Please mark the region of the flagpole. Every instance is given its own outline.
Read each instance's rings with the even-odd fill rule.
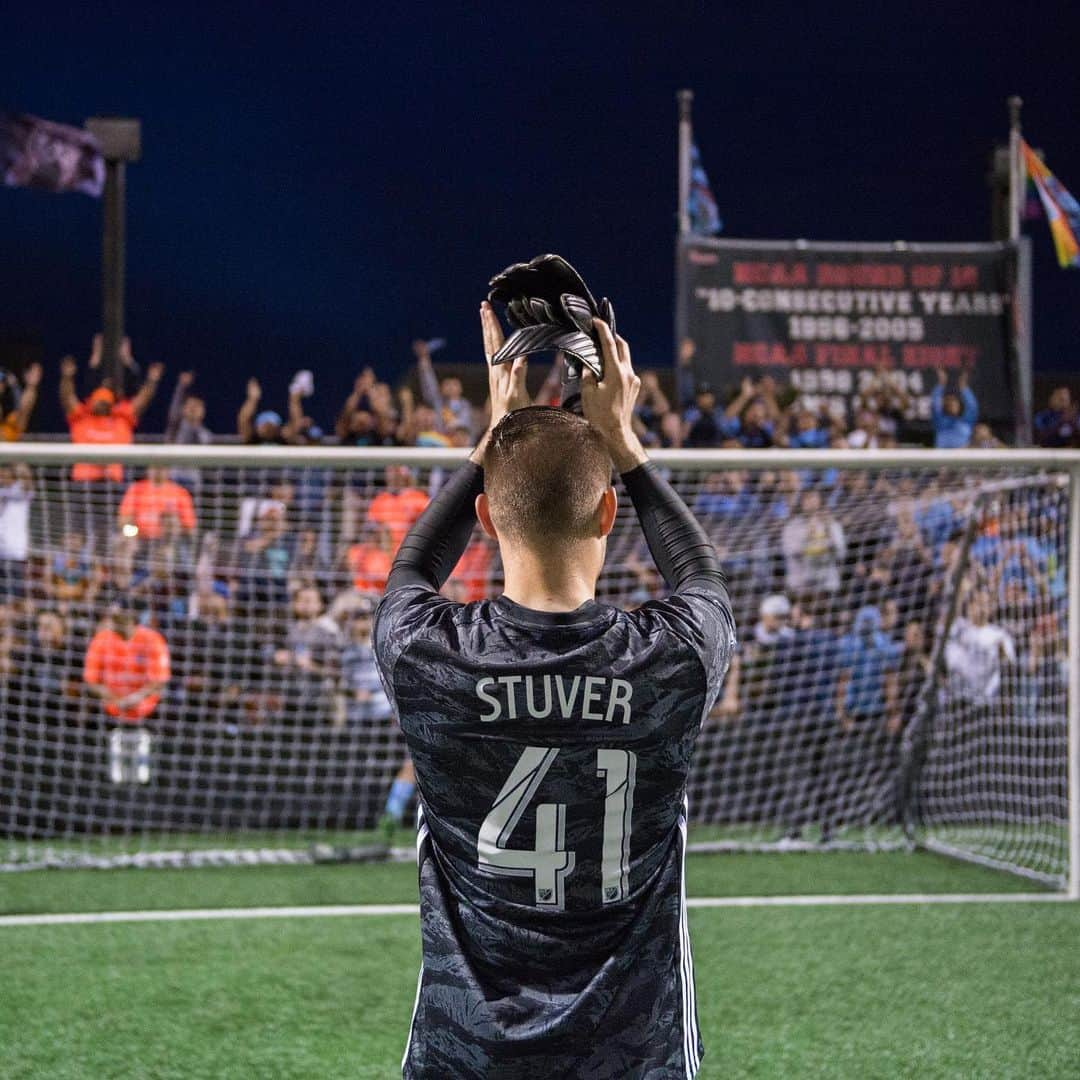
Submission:
[[[678,149],[678,232],[680,237],[687,236],[691,230],[689,203],[691,175],[692,117],[693,90],[683,89],[676,94],[679,108]]]
[[[1021,155],[1021,129],[1020,114],[1023,100],[1015,95],[1007,98],[1007,105],[1010,121],[1009,150],[1009,238],[1012,243],[1018,242],[1020,235],[1021,213],[1023,201],[1024,177]]]

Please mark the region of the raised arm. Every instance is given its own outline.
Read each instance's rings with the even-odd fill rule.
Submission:
[[[141,418],[154,396],[164,371],[164,365],[160,363],[154,363],[149,366],[146,379],[142,386],[132,399],[131,404],[137,418]]]
[[[443,417],[443,402],[437,378],[434,371],[427,342],[421,340],[413,341],[413,351],[417,361],[418,376],[421,396],[425,403],[436,412],[436,430],[445,434],[445,423]]]
[[[17,431],[21,435],[27,430],[31,416],[36,405],[42,372],[41,364],[34,363],[29,366],[24,374],[22,393],[19,399],[19,405],[16,411],[14,423]]]
[[[602,436],[636,511],[652,556],[669,589],[677,593],[694,587],[726,593],[718,556],[708,537],[683,500],[650,462],[630,423],[641,380],[633,372],[629,347],[623,338],[615,338],[603,320],[593,320],[604,354],[604,378],[598,381],[591,371],[583,372],[582,403],[585,417]]]
[[[59,394],[61,406],[66,417],[78,407],[79,401],[75,391],[75,378],[77,370],[76,362],[73,356],[67,355],[61,361],[60,371]]]
[[[386,588],[387,595],[400,588],[419,585],[436,592],[449,577],[469,542],[476,521],[475,510],[476,497],[483,489],[483,459],[489,439],[486,433],[465,464],[455,472],[428,505],[404,539],[394,560]],[[508,412],[531,404],[526,388],[527,365],[524,357],[518,357],[511,364],[488,365],[492,429]],[[489,359],[502,346],[503,332],[490,305],[485,302],[481,308],[485,355]]]
[[[963,372],[959,378],[959,388],[961,400],[963,404],[963,420],[973,426],[978,421],[978,402],[968,383],[968,372]]]
[[[261,387],[257,379],[251,377],[247,383],[245,400],[237,414],[237,429],[239,437],[246,442],[251,438],[254,432],[253,420],[261,397]]]

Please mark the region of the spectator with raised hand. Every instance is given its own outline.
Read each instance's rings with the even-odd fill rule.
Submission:
[[[154,396],[164,371],[164,364],[156,363],[150,365],[145,382],[133,397],[119,399],[113,389],[104,384],[93,391],[84,401],[80,401],[75,391],[76,363],[73,357],[67,356],[61,361],[60,399],[70,430],[72,442],[78,444],[129,444],[133,442],[135,429]],[[73,466],[71,477],[74,481],[90,482],[105,479],[118,483],[123,481],[123,466],[79,463]]]
[[[648,445],[655,446],[661,444],[663,421],[665,417],[671,410],[670,402],[660,386],[658,374],[654,371],[645,371],[641,373],[641,384],[639,396],[634,409],[634,422],[640,429],[637,434]]]
[[[246,445],[284,445],[288,442],[283,430],[283,420],[279,413],[272,410],[257,411],[262,397],[262,389],[258,380],[253,377],[248,380],[245,399],[237,415],[237,429],[239,437]]]
[[[0,369],[0,441],[17,441],[24,435],[37,402],[42,370],[41,364],[35,363],[29,366],[24,373],[21,385],[14,374]]]
[[[368,365],[356,378],[351,392],[345,401],[335,423],[335,431],[342,445],[365,446],[384,445],[377,441],[376,416],[369,395],[376,382],[375,372]]]
[[[1034,434],[1037,445],[1049,448],[1058,448],[1074,446],[1080,441],[1080,412],[1068,386],[1058,386],[1052,390],[1048,400],[1048,407],[1037,412],[1034,417]]]
[[[416,359],[421,395],[425,403],[436,412],[435,430],[447,434],[456,427],[463,427],[472,432],[472,406],[464,396],[461,380],[453,376],[446,376],[440,382],[435,375],[431,357],[433,346],[438,347],[443,343],[417,340],[411,345]]]
[[[733,423],[723,410],[718,407],[712,387],[706,383],[697,385],[692,404],[683,412],[683,424],[682,437],[683,445],[689,448],[708,448],[717,446],[736,432],[738,424],[737,420]]]
[[[200,397],[190,393],[190,389],[195,380],[195,371],[184,371],[179,374],[170,403],[165,433],[165,442],[180,445],[206,445],[212,442],[213,436],[204,421],[206,412],[205,401]]]
[[[931,416],[935,434],[935,448],[957,449],[967,446],[971,439],[974,426],[978,419],[978,405],[976,397],[969,387],[967,372],[961,372],[958,381],[958,393],[946,393],[947,375],[943,369],[937,369],[938,382],[931,394]]]

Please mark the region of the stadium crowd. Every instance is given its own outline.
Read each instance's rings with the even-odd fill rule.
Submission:
[[[238,732],[272,726],[388,729],[391,712],[377,676],[371,644],[372,613],[398,545],[441,481],[438,469],[422,476],[402,465],[345,472],[328,468],[166,469],[75,464],[70,471],[0,464],[0,705],[7,712],[81,725],[211,724]],[[876,810],[931,670],[933,641],[952,588],[959,596],[943,661],[949,698],[975,716],[1018,694],[1026,716],[1054,709],[1065,692],[1063,497],[1048,486],[1007,487],[977,504],[955,475],[790,470],[754,473],[726,468],[675,477],[721,552],[743,640],[698,766],[718,776],[737,769],[739,782],[711,786],[715,816],[738,820],[753,791],[789,793],[769,812],[796,831],[816,820],[830,827]],[[847,421],[812,409],[771,379],[746,380],[724,405],[711,387],[693,384],[693,348],[685,346],[676,372],[679,401],[672,405],[655,372],[644,372],[636,422],[650,445],[697,447],[888,447],[903,441],[908,404],[903,389],[880,372]],[[484,424],[483,408],[466,400],[460,379],[436,377],[428,345],[416,342],[420,401],[405,386],[395,391],[369,367],[358,376],[333,425],[339,443],[352,446],[470,446]],[[73,443],[130,443],[165,374],[159,363],[139,373],[128,343],[121,354],[134,392],[95,379],[80,398],[74,358],[62,362],[58,389]],[[237,436],[247,444],[314,445],[327,436],[305,409],[312,376],[300,371],[290,384],[284,416],[265,406],[261,383],[251,378],[237,415]],[[645,603],[663,587],[637,529],[623,516],[611,539],[600,599],[626,605]],[[951,392],[942,373],[932,401],[935,442],[944,447],[996,445],[964,380]],[[465,602],[498,590],[498,548],[478,531],[445,591]],[[182,372],[170,400],[165,440],[183,445],[213,442],[192,372]],[[1067,389],[1057,389],[1034,423],[1043,446],[1077,445],[1077,409]],[[25,433],[42,383],[41,369],[33,366],[5,401],[2,430],[7,440]],[[541,403],[559,400],[557,363],[536,396]],[[100,339],[88,365],[93,378],[101,369]]]

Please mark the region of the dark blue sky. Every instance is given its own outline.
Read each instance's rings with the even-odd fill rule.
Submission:
[[[568,255],[597,289],[611,296],[640,365],[670,363],[676,89],[696,90],[696,133],[730,237],[958,241],[990,238],[986,167],[990,145],[1006,133],[1005,96],[1022,94],[1027,135],[1065,184],[1080,190],[1080,16],[1075,5],[1002,3],[733,5],[728,4],[602,5],[243,4],[174,6],[118,2],[85,6],[19,4],[6,10],[0,105],[77,125],[94,113],[138,115],[144,122],[144,159],[129,172],[129,329],[141,360],[162,359],[171,371],[195,367],[216,428],[229,428],[248,373],[263,377],[271,404],[284,405],[284,382],[298,365],[315,369],[319,391],[313,408],[326,423],[362,364],[390,375],[407,364],[412,336],[446,335],[448,360],[479,357],[475,309],[490,274],[508,262],[550,249]],[[86,197],[0,189],[0,332],[39,333],[53,361],[70,349],[82,358],[98,320],[99,205]],[[1027,226],[1035,241],[1036,366],[1071,369],[1080,357],[1080,273],[1057,271],[1044,221]]]

